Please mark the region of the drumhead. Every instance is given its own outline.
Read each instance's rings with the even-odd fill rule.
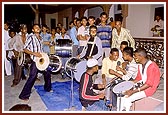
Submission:
[[[120,83],[115,86],[114,85],[113,92],[116,93],[122,93],[124,91],[128,90],[132,88],[134,84],[132,81],[124,81]]]
[[[48,69],[52,72],[57,72],[61,69],[62,65],[62,62],[59,56],[54,55],[50,55],[49,57],[50,61],[49,66],[47,69]]]
[[[76,80],[76,81],[80,82],[81,77],[82,75],[86,70],[86,62],[88,61],[83,61],[79,62],[76,66],[76,71],[74,71],[74,76]]]
[[[36,57],[35,62],[36,62],[36,66],[39,70],[44,71],[42,70],[46,70],[49,65],[49,55],[48,57],[47,53],[41,53],[42,57]]]
[[[80,82],[81,75],[86,71],[86,61],[83,61],[75,57],[73,57],[68,60],[67,61],[65,64],[65,70],[66,74],[70,77],[72,77],[71,73],[72,71],[74,75],[73,77],[74,77],[76,81]]]

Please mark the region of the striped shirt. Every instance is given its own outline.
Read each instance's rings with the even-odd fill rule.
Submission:
[[[102,48],[111,48],[111,42],[112,34],[112,30],[111,26],[106,24],[105,26],[102,26],[100,23],[97,27],[97,36],[101,39],[102,43]]]
[[[24,47],[24,49],[28,49],[29,51],[36,52],[43,52],[42,45],[43,40],[42,39],[38,39],[34,33],[33,35],[29,36],[26,41]],[[32,60],[35,61],[35,56],[34,55],[30,55]]]

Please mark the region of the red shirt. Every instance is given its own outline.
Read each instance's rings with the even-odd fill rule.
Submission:
[[[144,90],[144,91],[146,95],[146,96],[150,96],[154,94],[159,84],[160,80],[160,72],[159,68],[155,62],[150,61],[149,60],[145,66],[143,74],[142,71],[142,65],[139,65],[138,68],[138,73],[136,79],[136,80],[140,80],[138,81],[142,80],[143,82],[144,83],[150,86],[150,87]]]

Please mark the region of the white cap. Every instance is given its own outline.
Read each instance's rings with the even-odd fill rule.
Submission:
[[[98,65],[98,61],[97,60],[92,58],[93,59],[88,59],[87,63],[87,67],[93,67],[97,65]]]

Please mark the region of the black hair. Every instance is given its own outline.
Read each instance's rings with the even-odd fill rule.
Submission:
[[[41,26],[46,28],[49,27],[45,24],[44,24]]]
[[[128,47],[128,42],[126,41],[122,41],[120,45],[127,45]]]
[[[97,31],[97,27],[94,25],[93,25],[89,27],[89,31],[90,30],[93,28],[95,28]]]
[[[140,47],[141,48],[136,49],[134,52],[134,53],[138,53],[142,56],[146,58],[147,58],[147,53],[145,49]]]
[[[94,19],[95,21],[95,17],[93,16],[89,16],[88,19]]]
[[[120,51],[116,48],[112,48],[110,52],[112,54],[114,52],[118,52]]]
[[[31,107],[29,105],[25,104],[18,104],[14,105],[11,109],[10,107],[9,111],[31,111]]]
[[[33,24],[32,28],[34,28],[34,26],[39,26],[40,28],[40,25],[38,24]]]
[[[100,15],[100,17],[104,15],[108,16],[106,12],[102,12]]]
[[[8,31],[9,35],[13,32],[16,33],[15,29],[11,29]]]
[[[88,20],[87,17],[82,17],[81,20],[85,19],[87,21]]]
[[[123,49],[123,53],[124,52],[130,56],[133,57],[133,52],[134,54],[133,49],[132,47],[126,47]]]
[[[70,26],[73,22],[74,25],[74,22],[72,21],[70,21],[69,24]]]

